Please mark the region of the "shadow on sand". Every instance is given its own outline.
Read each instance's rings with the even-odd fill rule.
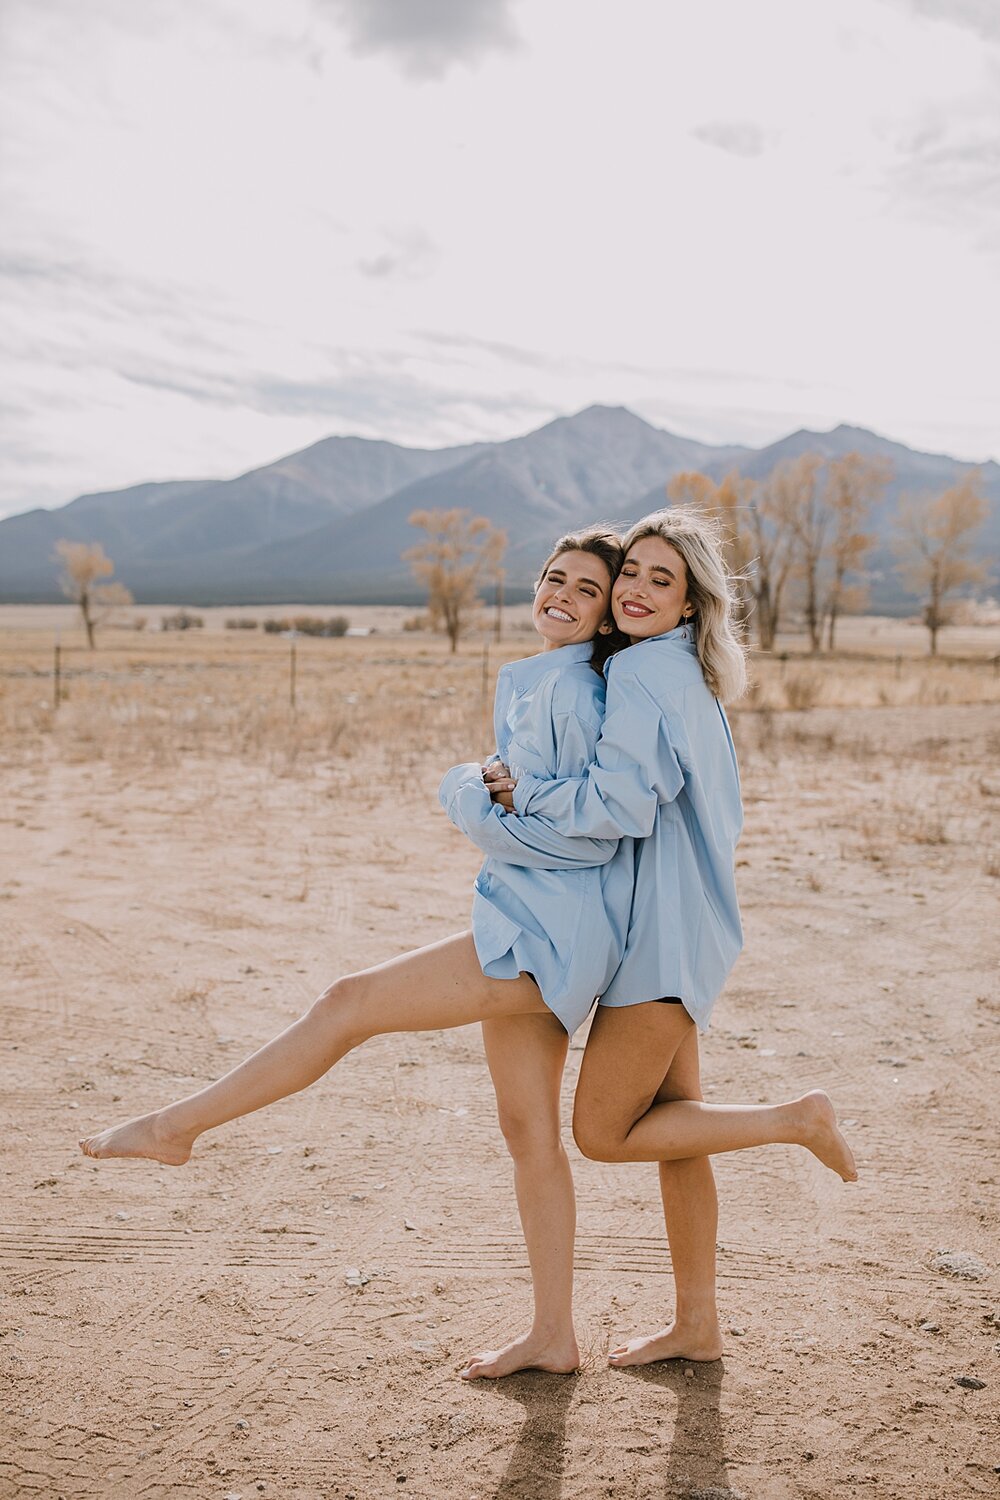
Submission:
[[[721,1396],[725,1370],[722,1361],[690,1364],[686,1361],[674,1360],[654,1365],[627,1369],[623,1374],[671,1393],[676,1397],[676,1413],[673,1436],[661,1482],[658,1475],[656,1493],[666,1500],[745,1500],[740,1491],[732,1488],[728,1477],[721,1412]],[[694,1373],[686,1377],[685,1369]]]
[[[658,1451],[643,1479],[649,1495],[661,1500],[746,1500],[742,1493],[731,1486],[727,1470],[721,1408],[724,1367],[721,1361],[693,1365],[681,1360],[615,1373],[657,1387],[676,1398],[676,1414],[665,1468],[661,1467],[663,1450]],[[555,1378],[540,1372],[528,1372],[488,1386],[491,1397],[517,1402],[525,1411],[522,1426],[504,1473],[492,1493],[491,1500],[560,1500],[564,1493],[567,1415],[578,1388],[578,1376]],[[685,1377],[685,1368],[694,1372]]]
[[[554,1377],[543,1372],[526,1372],[490,1385],[490,1394],[518,1403],[524,1410],[523,1423],[505,1471],[493,1492],[493,1500],[561,1500],[565,1466],[567,1413],[580,1382],[577,1375]]]

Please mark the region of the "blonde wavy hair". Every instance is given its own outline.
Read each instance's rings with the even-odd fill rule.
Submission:
[[[746,651],[736,618],[735,581],[724,561],[724,532],[714,517],[693,510],[676,508],[654,512],[635,523],[623,538],[625,556],[644,537],[661,536],[685,561],[688,600],[695,610],[692,617],[699,660],[709,689],[722,702],[733,702],[747,691],[748,680]]]

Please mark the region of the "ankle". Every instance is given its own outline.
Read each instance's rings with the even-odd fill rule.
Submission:
[[[529,1336],[532,1341],[544,1345],[561,1345],[569,1342],[576,1343],[575,1329],[572,1313],[568,1312],[560,1317],[553,1317],[549,1312],[543,1317],[536,1315],[532,1323]]]
[[[171,1104],[155,1112],[154,1119],[154,1128],[161,1137],[180,1138],[193,1141],[200,1132],[184,1119],[183,1104]]]
[[[714,1327],[719,1325],[719,1317],[717,1305],[714,1296],[700,1298],[686,1298],[677,1304],[674,1319],[675,1325],[686,1327]]]

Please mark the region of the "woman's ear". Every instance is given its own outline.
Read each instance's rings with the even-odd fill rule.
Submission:
[[[598,634],[606,635],[612,633],[613,625],[610,621],[604,621],[598,628]]]

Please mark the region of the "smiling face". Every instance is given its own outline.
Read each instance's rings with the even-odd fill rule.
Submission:
[[[615,622],[634,642],[667,633],[694,613],[687,592],[687,570],[683,559],[673,546],[660,536],[651,535],[639,538],[629,550],[613,590],[612,603]]]
[[[545,643],[545,651],[591,641],[599,631],[611,629],[608,619],[611,590],[611,574],[606,563],[592,552],[573,550],[557,554],[548,564],[537,586],[532,611],[533,624]]]

